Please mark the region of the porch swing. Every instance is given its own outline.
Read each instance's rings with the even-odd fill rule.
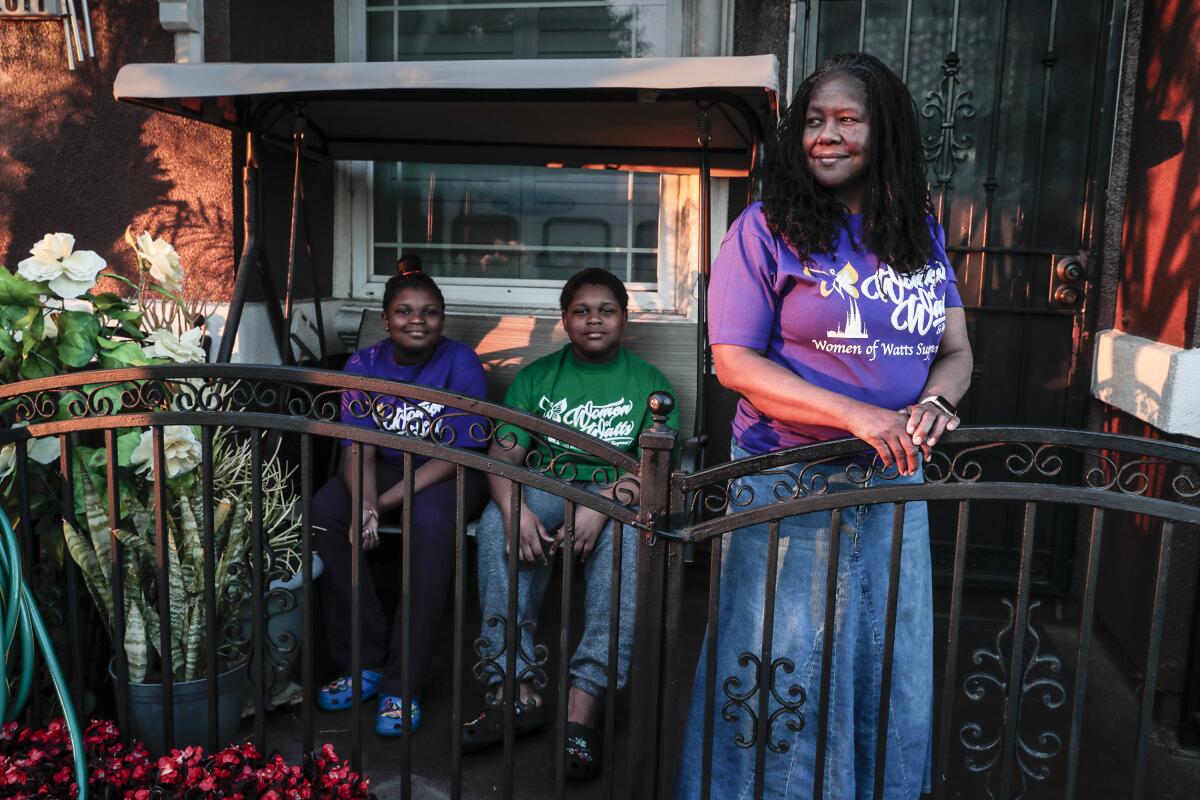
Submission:
[[[216,361],[230,362],[251,281],[259,281],[281,363],[293,364],[292,344],[305,348],[292,334],[298,262],[307,228],[301,176],[306,159],[575,167],[700,176],[698,265],[696,271],[695,403],[691,436],[685,447],[685,469],[701,467],[707,417],[715,388],[707,339],[706,291],[712,240],[711,180],[720,177],[756,177],[766,136],[773,130],[778,113],[778,62],[772,55],[742,57],[284,64],[131,64],[120,69],[113,91],[118,100],[236,131],[245,137],[243,180],[244,237],[230,306]],[[282,298],[263,255],[260,147],[290,152],[293,162],[289,245]],[[324,320],[319,292],[313,291],[319,351],[308,355],[321,363],[326,361]],[[308,257],[315,288],[317,265]]]

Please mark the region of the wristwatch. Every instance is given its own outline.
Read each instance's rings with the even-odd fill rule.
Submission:
[[[932,404],[941,411],[949,416],[957,416],[957,411],[956,406],[944,397],[940,395],[930,395],[920,400],[918,404]]]

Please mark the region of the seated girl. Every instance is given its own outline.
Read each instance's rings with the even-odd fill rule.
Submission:
[[[422,385],[477,398],[486,398],[485,373],[472,348],[443,336],[445,304],[436,282],[420,271],[407,271],[390,279],[385,287],[382,318],[389,337],[355,353],[345,365],[349,373]],[[411,731],[420,725],[419,693],[426,677],[434,639],[452,575],[455,540],[455,466],[449,462],[413,456],[411,600]],[[327,568],[319,584],[330,654],[343,675],[318,690],[317,706],[328,711],[349,708],[352,702],[350,607],[351,603],[351,501],[356,466],[347,458],[340,476],[323,485],[312,501],[316,545]],[[367,568],[359,576],[361,611],[362,698],[380,695],[376,731],[382,735],[401,735],[406,714],[401,698],[403,620],[397,614],[390,627]],[[347,392],[342,397],[342,422],[370,428],[379,428],[459,447],[483,447],[471,434],[483,429],[484,419],[436,404]],[[403,455],[400,450],[363,445],[362,548],[370,552],[380,545],[380,514],[399,511],[403,501]],[[468,514],[473,514],[482,499],[482,481],[467,481]]]
[[[561,350],[529,364],[518,373],[504,401],[513,408],[553,420],[595,436],[620,449],[636,452],[639,434],[652,423],[646,401],[651,392],[672,390],[661,371],[621,347],[621,334],[627,320],[627,291],[618,277],[600,269],[586,269],[567,280],[560,297],[562,323],[570,342]],[[508,604],[507,559],[519,558],[517,671],[519,690],[516,706],[515,734],[529,733],[541,726],[545,717],[536,685],[545,683],[539,669],[528,661],[535,652],[533,636],[555,553],[565,544],[563,498],[528,486],[523,488],[519,532],[509,531],[511,482],[497,476],[488,476],[492,499],[483,513],[477,531],[479,581],[483,619],[479,650],[485,660],[481,675],[490,688],[487,709],[464,727],[464,750],[476,750],[502,741],[504,712],[498,700],[505,660],[503,641]],[[616,528],[602,514],[581,507],[575,515],[574,552],[581,560],[585,583],[583,636],[570,661],[571,680],[565,758],[567,776],[578,779],[592,778],[599,763],[598,739],[595,732],[600,700],[607,688],[609,616],[614,529],[622,532],[617,671],[617,688],[625,683],[633,637],[637,537],[632,527]],[[520,465],[532,447],[537,449],[537,464],[550,465],[555,476],[572,478],[589,491],[600,493],[616,479],[612,467],[553,439],[535,442],[526,431],[506,425],[498,430],[489,455]],[[679,427],[674,412],[668,424]],[[516,540],[515,554],[508,543]]]

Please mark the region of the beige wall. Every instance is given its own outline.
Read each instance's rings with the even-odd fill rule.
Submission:
[[[97,58],[83,63],[72,73],[67,67],[62,26],[52,22],[0,21],[0,262],[13,270],[32,244],[49,231],[74,233],[79,247],[96,251],[116,270],[130,276],[136,264],[122,238],[127,225],[165,237],[176,245],[187,272],[185,296],[215,300],[228,299],[231,287],[234,215],[232,206],[230,133],[183,120],[159,115],[113,100],[112,85],[120,66],[129,62],[167,62],[173,58],[174,36],[159,25],[156,1],[109,0],[90,4]]]

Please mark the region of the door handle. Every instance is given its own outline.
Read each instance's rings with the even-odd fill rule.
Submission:
[[[1084,251],[1076,254],[1063,256],[1056,260],[1051,277],[1049,291],[1049,304],[1051,308],[1072,308],[1078,305],[1082,297],[1082,290],[1087,278],[1087,265],[1088,257]]]

